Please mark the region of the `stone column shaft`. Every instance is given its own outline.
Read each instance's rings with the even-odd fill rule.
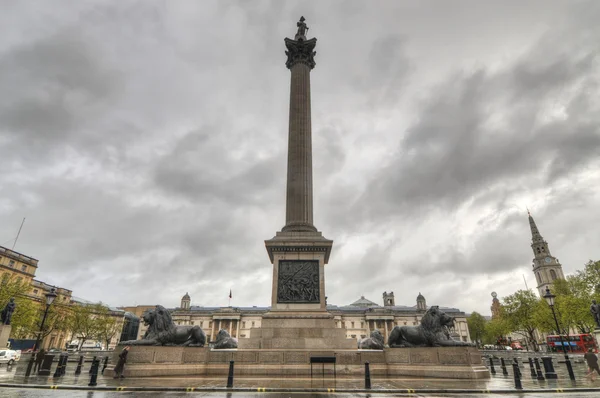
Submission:
[[[311,113],[310,82],[310,67],[300,62],[291,67],[290,107],[289,118],[288,157],[286,211],[286,227],[306,227],[310,228],[313,224],[313,207],[312,200],[313,196],[312,181],[312,154]]]

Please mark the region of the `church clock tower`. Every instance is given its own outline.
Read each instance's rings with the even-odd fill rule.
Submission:
[[[557,258],[551,255],[548,244],[541,235],[531,214],[528,211],[530,227],[532,235],[532,242],[531,246],[534,253],[533,265],[533,271],[536,278],[538,291],[541,298],[545,293],[546,287],[550,287],[555,279],[564,279],[564,275],[562,270],[562,266]]]

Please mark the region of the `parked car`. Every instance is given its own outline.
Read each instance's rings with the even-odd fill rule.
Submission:
[[[11,365],[20,360],[21,356],[21,351],[19,350],[1,350],[0,353],[0,364],[5,363],[9,365]]]

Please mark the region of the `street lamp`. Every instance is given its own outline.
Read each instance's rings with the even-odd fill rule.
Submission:
[[[36,341],[34,348],[35,350],[39,351],[38,346],[40,342],[43,331],[44,326],[47,316],[50,307],[57,295],[55,292],[56,288],[52,288],[50,292],[45,295],[46,299],[46,305],[45,309],[44,314],[38,335]]]
[[[566,348],[564,344],[563,339],[560,328],[554,309],[554,300],[556,296],[551,293],[548,287],[546,287],[546,291],[543,297],[547,302],[552,311],[553,316],[555,321],[558,333],[563,351],[565,357],[565,361],[569,375],[571,380],[575,380],[575,376],[573,372],[572,366],[568,356]]]

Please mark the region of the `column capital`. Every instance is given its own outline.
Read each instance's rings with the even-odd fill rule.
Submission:
[[[291,69],[295,64],[301,63],[306,65],[313,69],[316,64],[314,60],[316,53],[315,48],[317,39],[313,38],[309,40],[305,40],[300,37],[296,41],[288,38],[283,39],[288,50],[284,53],[287,55],[286,68]]]

